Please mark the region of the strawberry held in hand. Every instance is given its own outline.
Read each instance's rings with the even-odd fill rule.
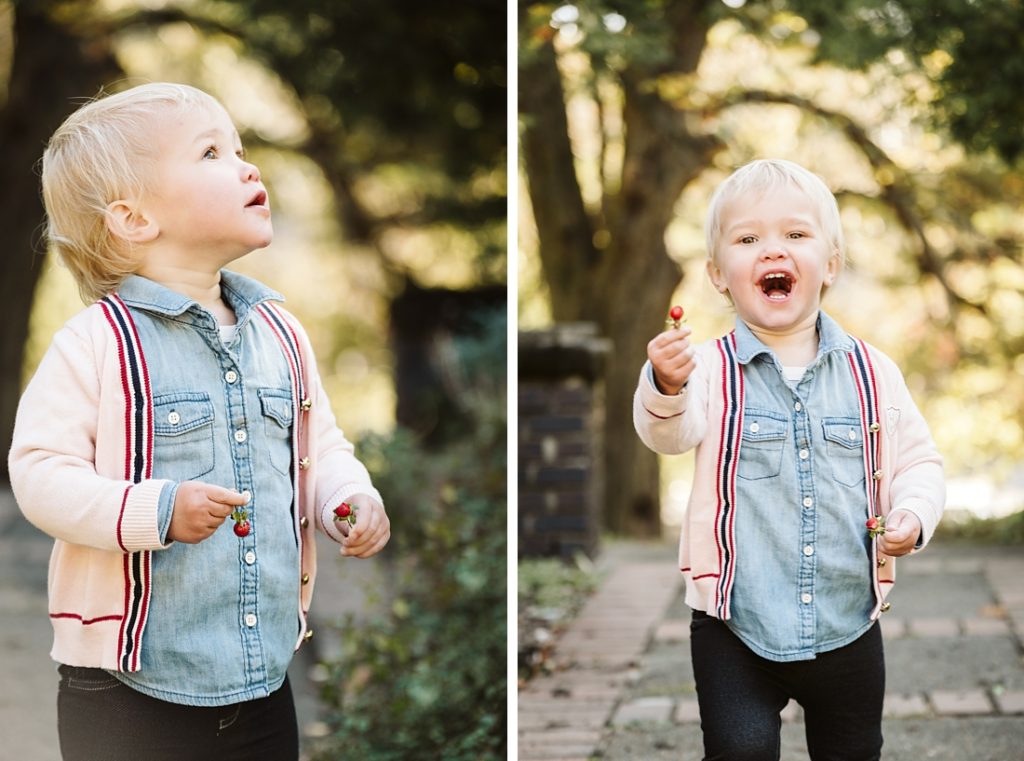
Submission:
[[[342,502],[339,506],[334,509],[334,521],[339,522],[344,521],[353,527],[356,523],[356,508],[346,502]]]
[[[674,305],[669,312],[669,318],[666,322],[666,329],[671,328],[678,330],[683,320],[684,311],[682,307],[678,305]]]
[[[878,516],[874,516],[868,519],[865,524],[869,534],[873,538],[874,538],[885,533],[885,517],[880,515]]]
[[[231,518],[236,522],[233,528],[235,535],[241,538],[247,536],[251,530],[251,524],[248,518],[248,512],[244,510],[236,510],[231,513]]]

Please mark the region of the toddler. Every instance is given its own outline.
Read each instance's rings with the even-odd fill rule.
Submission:
[[[732,174],[713,194],[706,224],[709,278],[736,308],[736,330],[719,339],[692,346],[688,326],[671,327],[651,340],[634,401],[634,425],[647,447],[668,455],[696,449],[694,482],[681,534],[680,565],[693,614],[691,648],[707,761],[778,760],[780,751],[780,712],[791,698],[804,708],[809,754],[816,761],[869,761],[880,757],[885,668],[879,622],[895,577],[895,558],[922,549],[934,532],[945,504],[941,457],[896,365],[878,350],[850,336],[820,308],[822,296],[844,267],[844,244],[836,200],[820,178],[790,161],[767,160],[750,163]]]
[[[232,120],[216,99],[190,86],[151,83],[91,102],[74,112],[53,135],[43,156],[42,179],[49,243],[70,270],[89,306],[59,330],[20,402],[9,462],[13,491],[26,518],[55,539],[49,574],[49,613],[54,631],[53,658],[59,663],[58,730],[64,760],[235,759],[285,761],[298,758],[297,721],[286,672],[295,649],[313,634],[306,621],[316,574],[315,528],[339,542],[341,555],[364,558],[379,552],[390,537],[390,523],[366,470],[335,423],[307,336],[274,290],[222,267],[272,242],[271,206],[258,169],[247,160]]]

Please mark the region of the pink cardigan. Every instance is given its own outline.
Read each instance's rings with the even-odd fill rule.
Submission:
[[[49,566],[49,609],[55,637],[51,656],[61,663],[126,671],[137,670],[151,591],[160,581],[150,579],[150,553],[162,549],[157,522],[159,497],[167,481],[150,478],[145,462],[152,451],[152,403],[145,360],[128,309],[116,295],[107,297],[74,316],[57,334],[20,402],[9,460],[11,484],[20,508],[33,524],[56,539]],[[314,526],[339,543],[342,538],[330,516],[334,506],[355,494],[367,494],[380,501],[364,466],[354,457],[353,448],[336,425],[330,404],[321,384],[309,340],[296,319],[280,307],[267,303],[257,306],[251,318],[274,331],[292,371],[296,428],[293,445],[298,531],[301,542],[301,575],[295,580],[302,625],[297,647],[305,638],[306,620],[316,577]],[[139,386],[128,383],[132,369],[139,371]]]
[[[742,425],[742,374],[734,358],[735,340],[733,334],[697,346],[696,367],[682,393],[671,397],[658,392],[649,379],[649,363],[643,367],[634,397],[633,418],[638,435],[649,448],[661,454],[679,454],[696,447],[694,481],[680,536],[679,562],[686,584],[686,603],[691,607],[727,620],[732,579],[723,579],[722,545],[735,541],[729,510],[735,489],[735,463],[738,459]],[[922,523],[922,548],[934,532],[944,508],[945,492],[942,462],[926,423],[912,399],[897,365],[875,348],[855,340],[856,349],[849,353],[851,369],[860,395],[865,447],[866,487],[869,511],[886,516],[895,508],[911,511]],[[895,559],[881,555],[874,542],[873,584],[876,600],[872,620],[889,607],[884,601],[895,581]],[[737,411],[740,420],[730,421],[728,412]]]

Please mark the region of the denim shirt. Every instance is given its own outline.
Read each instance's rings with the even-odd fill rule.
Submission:
[[[744,422],[736,482],[736,572],[730,629],[754,652],[773,661],[805,660],[852,642],[870,627],[873,603],[870,544],[864,523],[867,510],[862,429],[857,394],[846,353],[854,348],[852,340],[825,312],[818,313],[819,351],[800,380],[790,385],[776,356],[738,319],[736,328],[737,354],[745,379]]]
[[[295,532],[291,441],[293,409],[289,368],[280,345],[253,308],[262,301],[283,299],[279,294],[251,279],[224,270],[221,281],[222,298],[235,312],[238,329],[226,345],[222,340],[215,317],[197,303],[148,279],[132,275],[118,289],[135,322],[148,368],[154,407],[153,477],[175,481],[161,495],[158,524],[165,540],[178,482],[197,480],[249,493],[250,534],[237,538],[230,517],[208,538],[194,545],[178,542],[152,554],[152,598],[139,671],[114,675],[138,691],[170,702],[202,706],[223,705],[267,696],[283,683],[300,629],[298,610],[300,566],[298,539]]]

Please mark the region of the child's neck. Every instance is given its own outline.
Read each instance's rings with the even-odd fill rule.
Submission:
[[[139,270],[139,274],[193,300],[213,314],[220,325],[235,325],[236,317],[233,311],[222,298],[219,271],[210,272],[167,265],[151,264]]]
[[[817,314],[813,314],[807,321],[782,331],[773,331],[747,324],[753,334],[772,350],[782,365],[788,367],[808,367],[817,356],[819,345],[819,338],[817,330]]]

